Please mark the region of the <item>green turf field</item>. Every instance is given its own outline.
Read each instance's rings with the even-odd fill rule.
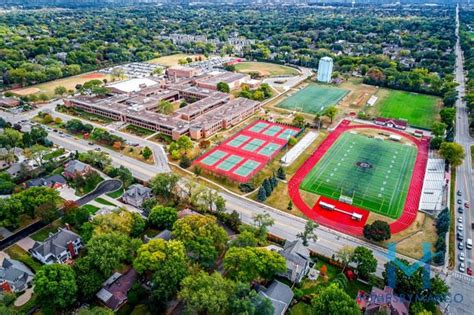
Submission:
[[[306,191],[338,200],[341,195],[353,197],[353,204],[360,207],[395,219],[399,217],[403,209],[417,152],[416,147],[386,140],[372,138],[362,135],[346,132],[339,138],[304,179],[300,188]],[[359,162],[367,163],[364,168]]]
[[[344,89],[314,84],[309,84],[308,86],[288,97],[277,105],[277,107],[313,114],[321,113],[326,108],[337,104],[349,91]]]
[[[393,90],[388,90],[388,95],[377,102],[376,106],[381,117],[399,119],[407,119],[410,126],[430,129],[433,121],[435,121],[438,114],[438,106],[437,106],[439,99],[433,96]]]

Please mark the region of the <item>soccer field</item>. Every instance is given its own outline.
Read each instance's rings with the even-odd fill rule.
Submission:
[[[439,111],[438,106],[439,99],[433,96],[408,92],[402,91],[388,90],[388,95],[376,104],[380,117],[399,119],[407,119],[410,126],[430,129],[432,124],[436,119]]]
[[[321,113],[326,108],[335,105],[349,92],[348,90],[332,87],[328,87],[315,84],[309,84],[308,86],[290,96],[275,106],[282,108],[313,114]]]
[[[300,187],[303,190],[338,200],[341,195],[353,198],[353,204],[360,207],[386,216],[395,219],[399,217],[403,210],[417,153],[416,147],[386,140],[372,138],[362,135],[347,132],[341,135],[304,179]]]

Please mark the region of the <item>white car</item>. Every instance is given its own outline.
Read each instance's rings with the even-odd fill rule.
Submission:
[[[457,221],[459,222],[457,223],[462,223],[463,222],[463,218],[462,217],[458,217]]]
[[[463,231],[463,225],[461,224],[460,223],[457,227],[458,231]]]
[[[463,252],[460,252],[458,256],[459,261],[461,261],[461,262],[465,260],[465,256]]]
[[[458,270],[463,273],[465,272],[465,265],[462,261],[459,265]]]

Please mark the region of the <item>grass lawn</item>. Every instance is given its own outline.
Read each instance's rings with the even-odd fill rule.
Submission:
[[[5,252],[9,255],[11,259],[17,260],[22,262],[29,267],[35,272],[36,272],[40,269],[42,265],[37,261],[32,258],[28,252],[24,250],[19,246],[15,244],[5,249]]]
[[[93,73],[88,73],[55,80],[38,84],[21,89],[17,89],[13,91],[15,93],[19,95],[39,94],[44,93],[50,97],[54,97],[54,91],[56,87],[60,86],[64,86],[68,90],[75,90],[75,86],[78,84],[83,84],[88,81],[95,79],[104,80],[102,79],[107,79],[108,83],[112,81],[112,76],[95,72],[91,72]]]
[[[173,54],[175,55],[164,56],[150,60],[149,62],[154,64],[158,64],[169,67],[172,66],[178,65],[180,59],[187,59],[185,58],[190,57],[194,60],[195,58],[200,56],[204,61],[207,58],[203,55],[199,55],[177,54]]]
[[[112,198],[116,199],[120,197],[121,197],[124,192],[124,191],[123,187],[118,190],[114,192],[108,193],[107,192],[107,196],[111,197]]]
[[[108,206],[117,206],[113,203],[109,202],[109,201],[99,197],[100,198],[96,198],[95,201],[101,204]]]
[[[301,74],[298,70],[294,68],[282,65],[270,63],[262,62],[243,62],[235,64],[235,70],[242,73],[257,72],[264,77],[273,76],[295,76]]]
[[[314,312],[313,307],[309,304],[302,302],[300,302],[296,304],[289,309],[289,315],[302,315],[313,314]]]
[[[100,209],[97,207],[92,205],[86,204],[87,205],[83,205],[82,208],[86,209],[91,215],[98,211]]]
[[[288,97],[276,105],[276,107],[312,114],[322,113],[327,108],[336,105],[349,91],[347,90],[329,86],[325,86],[311,83],[309,85],[293,94]]]
[[[375,105],[379,115],[382,117],[398,119],[404,119],[408,120],[408,124],[415,127],[430,129],[433,121],[437,120],[439,109],[440,99],[433,96],[408,92],[393,90],[381,89],[377,95],[379,98]]]
[[[341,195],[353,198],[353,204],[377,213],[393,218],[399,218],[404,205],[417,152],[415,147],[385,140],[374,139],[363,135],[347,133],[341,135],[304,179],[300,189],[337,200]]]
[[[157,132],[144,128],[137,126],[131,125],[127,125],[126,127],[121,130],[122,131],[135,135],[142,137],[145,137],[153,134]]]
[[[30,236],[33,240],[38,241],[43,241],[47,238],[49,237],[50,233],[54,233],[58,231],[58,228],[62,226],[63,225],[60,219],[56,219],[58,220],[54,221],[38,231]]]

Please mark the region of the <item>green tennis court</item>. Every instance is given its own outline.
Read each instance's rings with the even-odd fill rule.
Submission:
[[[280,148],[280,145],[279,145],[275,143],[269,143],[266,145],[260,150],[259,150],[258,154],[264,155],[266,156],[270,156],[276,151]]]
[[[247,161],[233,172],[233,173],[238,175],[241,176],[248,176],[251,172],[259,167],[261,163],[251,160],[247,160]]]
[[[211,166],[213,165],[227,154],[227,153],[224,152],[219,150],[216,150],[210,154],[200,162],[206,165]]]
[[[237,155],[232,155],[228,157],[218,165],[217,166],[216,168],[221,170],[228,171],[244,159],[244,158]]]
[[[279,139],[288,140],[289,138],[297,133],[297,131],[291,129],[287,129],[281,133],[278,137]]]
[[[263,132],[264,135],[271,136],[273,137],[274,136],[282,130],[284,128],[275,125],[273,126],[272,126]]]
[[[256,133],[259,133],[264,129],[269,126],[269,124],[262,122],[258,122],[258,123],[251,127],[249,130]]]
[[[351,198],[354,205],[395,219],[399,217],[403,210],[417,153],[416,147],[391,141],[372,138],[363,135],[348,133],[341,135],[304,179],[300,187],[303,190],[338,200],[340,196]]]
[[[251,138],[249,137],[244,135],[240,135],[238,136],[227,143],[227,145],[234,147],[239,147],[245,142],[249,139]]]
[[[319,84],[309,84],[308,86],[297,92],[276,105],[277,107],[313,114],[321,113],[325,108],[336,105],[349,91],[347,90],[334,87],[318,85]]]
[[[253,152],[259,148],[265,141],[260,139],[254,139],[252,140],[244,146],[243,145],[242,149],[250,152]]]

